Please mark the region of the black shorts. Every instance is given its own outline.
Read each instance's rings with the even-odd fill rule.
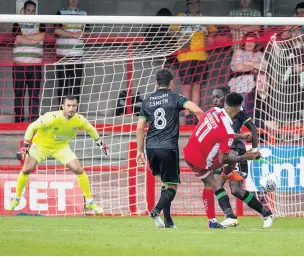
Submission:
[[[236,169],[241,172],[242,172],[242,177],[244,177],[246,179],[248,175],[248,163],[247,161],[243,161],[238,163],[237,162]],[[246,151],[245,149],[237,148],[233,148],[235,149],[230,149],[237,152],[238,156],[243,155],[247,152]],[[215,169],[214,174],[219,175],[221,175],[222,171],[223,170],[216,170]]]
[[[248,175],[248,161],[244,161],[237,163],[237,167],[236,165],[238,171],[242,173],[242,177],[244,177],[246,179]],[[231,149],[237,152],[238,154],[238,156],[244,155],[246,152],[246,150],[241,148],[234,148],[236,149]]]
[[[208,73],[208,66],[206,61],[198,61],[194,60],[192,61],[185,61],[180,63],[179,70],[179,74],[182,85],[183,85],[201,84],[205,79],[206,81]]]
[[[164,184],[179,184],[180,182],[180,174],[179,157],[179,153],[178,149],[172,149],[152,148],[147,148],[146,150],[148,161],[149,159],[149,164],[150,168],[152,171],[153,176],[160,176],[161,180]]]

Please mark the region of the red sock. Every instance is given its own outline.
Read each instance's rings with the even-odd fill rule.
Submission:
[[[212,219],[216,218],[215,211],[215,204],[214,193],[212,189],[204,189],[203,192],[203,200],[206,212],[208,219]]]

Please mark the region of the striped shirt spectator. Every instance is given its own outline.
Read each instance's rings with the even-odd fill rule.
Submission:
[[[39,96],[42,77],[42,69],[41,64],[43,56],[43,46],[45,35],[45,25],[37,23],[14,23],[12,32],[15,40],[13,53],[14,59],[13,72],[14,96],[15,94],[14,102],[15,122],[21,122],[25,121],[24,102],[27,89],[28,92],[29,100],[29,121],[32,122],[38,118],[40,105],[39,100]],[[24,15],[36,15],[36,3],[29,0],[24,3],[23,11]]]
[[[84,55],[84,41],[85,40],[81,39],[83,33],[86,28],[86,24],[74,24],[69,23],[65,24],[58,24],[55,30],[56,38],[56,53],[59,58],[63,58],[67,59],[71,58],[80,57]],[[60,65],[57,66],[57,73],[59,86],[58,89],[58,104],[60,108],[65,95],[73,95],[77,97],[77,101],[80,102],[81,86],[81,82],[83,74],[84,65],[81,63],[74,62],[74,64],[70,64]],[[87,12],[79,8],[79,0],[68,0],[68,6],[59,10],[56,15],[87,15]]]
[[[68,33],[62,34],[64,35],[56,33],[56,54],[62,56],[82,56],[84,53],[83,46],[84,48],[84,42],[81,38],[81,34],[82,34],[85,28],[85,24],[75,24],[68,23],[64,24],[59,24],[58,27],[60,27],[63,31]],[[87,15],[87,12],[78,8],[77,9],[73,9],[69,7],[65,7],[58,11],[56,15]]]
[[[239,9],[231,10],[229,14],[230,17],[259,17],[261,16],[261,12],[259,10],[248,8],[251,2],[250,0],[240,0],[240,4],[241,8]],[[230,26],[233,40],[233,42],[239,42],[243,40],[243,36],[248,32],[254,32],[259,30],[261,26],[255,25],[251,26],[237,25],[232,25]],[[238,44],[234,44],[234,49],[240,47],[240,45]]]

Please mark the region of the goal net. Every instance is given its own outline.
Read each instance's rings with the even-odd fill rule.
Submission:
[[[259,81],[256,93],[255,108],[255,118],[257,125],[264,131],[260,138],[263,155],[262,160],[253,162],[253,166],[252,173],[255,185],[259,185],[260,177],[269,173],[274,173],[278,179],[278,186],[275,192],[271,193],[266,193],[265,197],[270,207],[277,216],[303,216],[304,212],[304,206],[303,201],[304,197],[303,190],[304,185],[303,168],[304,168],[303,161],[304,152],[303,139],[303,122],[304,78],[303,60],[304,54],[304,44],[302,34],[287,40],[281,41],[274,36],[267,46],[264,53],[265,71],[260,71]]]
[[[261,146],[266,152],[271,150],[271,158],[266,157],[250,165],[250,177],[247,182],[248,189],[258,192],[278,214],[290,215],[296,212],[301,214],[301,183],[300,166],[295,166],[297,161],[301,161],[300,155],[302,131],[298,128],[302,120],[300,104],[290,104],[301,101],[301,71],[295,79],[293,63],[300,67],[301,51],[297,49],[302,40],[295,39],[271,41],[270,37],[276,33],[279,35],[289,29],[282,25],[302,25],[298,19],[254,18],[174,17],[89,17],[56,16],[56,23],[62,24],[66,32],[79,33],[78,37],[58,35],[58,25],[54,25],[54,16],[13,16],[5,15],[0,17],[2,23],[0,35],[0,60],[2,88],[1,92],[1,113],[0,128],[1,132],[0,203],[0,213],[12,215],[5,210],[15,193],[16,178],[21,167],[15,157],[29,121],[36,114],[26,106],[33,105],[34,90],[21,90],[19,97],[24,100],[24,121],[16,123],[16,79],[17,70],[22,70],[19,74],[27,74],[24,67],[41,67],[39,114],[59,110],[62,95],[71,94],[79,96],[79,110],[97,129],[110,150],[110,155],[105,158],[87,134],[80,132],[70,145],[82,163],[89,177],[93,196],[97,203],[103,206],[106,215],[146,215],[160,195],[161,183],[153,177],[148,169],[136,166],[136,125],[141,101],[155,90],[155,72],[162,67],[170,68],[175,75],[173,92],[188,95],[205,110],[212,106],[212,90],[219,86],[229,86],[231,90],[244,94],[244,105],[259,127]],[[47,215],[79,215],[90,214],[86,209],[83,197],[74,175],[54,159],[48,158],[32,174],[17,212],[36,213]],[[181,154],[181,184],[171,212],[177,215],[205,215],[202,199],[202,183],[197,181],[186,165]],[[21,25],[36,27],[40,24],[47,24],[43,42],[27,45],[17,44],[12,24],[16,22]],[[274,195],[264,195],[259,186],[259,179],[266,166],[273,172],[280,172],[281,184]],[[180,148],[184,146],[196,120],[181,113],[180,118],[181,127]],[[265,84],[273,93],[257,102],[258,82],[264,77],[268,78]],[[232,198],[233,205],[239,215],[254,213],[246,206]],[[181,55],[187,53],[198,54],[203,61],[184,64]],[[245,24],[247,31],[237,38],[228,24]],[[246,61],[255,63],[256,67],[238,70],[239,66]],[[280,121],[278,127],[264,127],[265,120],[272,122]],[[191,97],[193,87],[186,84],[199,84]],[[295,181],[290,185],[292,165]],[[246,56],[245,46],[251,48],[252,53]],[[254,33],[250,30],[256,25],[260,25]],[[27,64],[37,57],[39,62]],[[198,72],[197,76],[192,76],[190,70]],[[243,54],[234,56],[235,49]],[[36,76],[29,81],[40,80]],[[284,107],[287,100],[291,103]]]

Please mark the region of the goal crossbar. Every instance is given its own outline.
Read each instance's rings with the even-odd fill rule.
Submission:
[[[27,23],[27,22],[42,23],[64,23],[66,22],[88,24],[160,24],[158,25],[167,24],[191,24],[189,25],[202,24],[233,25],[304,25],[304,20],[300,17],[232,17],[222,16],[194,17],[188,17],[172,16],[168,17],[164,16],[88,16],[58,15],[55,20],[53,15],[15,15],[7,14],[5,15],[0,15],[0,23],[18,23],[22,22]]]

